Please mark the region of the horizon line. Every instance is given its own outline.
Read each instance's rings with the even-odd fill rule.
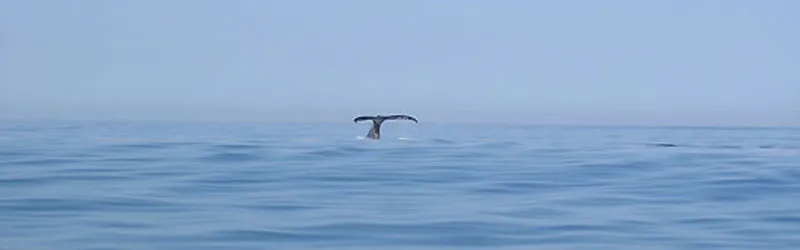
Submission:
[[[732,128],[730,129],[743,128],[780,129],[800,129],[800,124],[796,125],[747,125],[725,124],[692,124],[688,123],[680,124],[636,123],[567,123],[545,122],[523,122],[501,121],[445,121],[437,120],[424,122],[420,120],[419,124],[424,125],[483,125],[506,126],[541,127],[626,127],[649,128]],[[310,120],[304,121],[298,120],[294,121],[288,120],[275,120],[271,121],[254,119],[152,119],[130,118],[98,118],[94,119],[88,118],[0,118],[0,122],[35,122],[56,123],[60,122],[67,123],[171,123],[244,123],[267,124],[353,124],[352,120],[348,119],[340,121],[326,120]]]

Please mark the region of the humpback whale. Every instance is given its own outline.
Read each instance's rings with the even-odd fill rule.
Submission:
[[[378,115],[374,116],[359,116],[354,119],[354,123],[359,123],[357,122],[371,120],[373,124],[367,135],[368,138],[379,140],[380,138],[380,129],[383,122],[387,120],[410,120],[416,123],[418,122],[416,118],[408,115],[391,115],[385,116]]]

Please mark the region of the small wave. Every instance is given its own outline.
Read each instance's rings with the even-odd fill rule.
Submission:
[[[11,151],[0,150],[0,156],[5,157],[9,157],[26,156],[30,156],[35,155],[35,153],[31,151],[21,150],[9,150]]]
[[[237,162],[246,161],[253,161],[261,159],[258,155],[247,153],[217,153],[210,156],[202,157],[200,159],[205,161],[224,162],[229,162],[233,161]]]
[[[206,234],[200,237],[207,240],[241,242],[253,241],[262,242],[291,241],[306,242],[304,241],[323,240],[330,241],[342,238],[338,236],[329,234],[302,232],[293,232],[270,229],[266,229],[256,230],[258,229],[246,230],[238,229],[236,230],[222,230]]]
[[[123,198],[109,197],[107,198],[79,199],[73,198],[37,198],[15,199],[7,200],[4,204],[0,205],[0,210],[15,211],[20,213],[51,212],[57,212],[61,213],[68,212],[83,212],[106,211],[181,211],[180,207],[173,203],[154,199],[144,198]],[[52,214],[54,217],[58,214]]]
[[[765,145],[749,146],[751,147],[740,145],[695,145],[693,146],[680,144],[670,143],[648,143],[644,145],[652,147],[658,147],[667,148],[680,147],[684,148],[689,147],[701,149],[762,149],[793,149],[793,147],[780,146],[776,145]],[[799,147],[794,147],[794,149],[798,149]]]
[[[491,213],[501,216],[513,218],[527,219],[542,218],[550,218],[569,215],[569,212],[563,210],[559,210],[551,208],[526,208],[524,209],[515,209],[517,210],[499,212]]]
[[[301,154],[306,156],[325,157],[338,157],[351,155],[356,153],[360,153],[372,150],[368,148],[357,147],[349,145],[342,145],[323,149],[314,149]]]
[[[42,182],[42,178],[24,177],[13,177],[11,178],[0,178],[0,185],[7,187],[13,187],[17,185],[22,186],[28,186],[32,185],[41,184]]]
[[[381,137],[381,140],[374,140],[370,138],[363,136],[356,136],[355,139],[358,140],[376,141],[379,141],[384,140],[384,141],[388,139],[392,139],[393,138],[389,138]],[[414,140],[414,139],[407,137],[397,137],[393,139],[400,140]]]
[[[800,216],[796,215],[775,215],[771,216],[767,216],[759,219],[766,222],[784,224],[788,226],[795,225],[800,225]]]
[[[321,234],[335,232],[342,235],[361,235],[360,241],[388,243],[404,246],[449,247],[459,246],[464,247],[486,246],[493,248],[508,246],[530,246],[534,244],[570,242],[586,240],[586,234],[615,230],[612,226],[584,224],[528,225],[504,222],[453,221],[451,222],[408,223],[338,223],[305,227],[292,230],[309,234]]]
[[[513,141],[490,141],[488,142],[483,142],[478,144],[479,147],[492,148],[508,148],[521,145],[521,143]]]
[[[255,210],[259,211],[278,212],[291,212],[304,211],[316,209],[320,207],[310,206],[299,205],[279,204],[255,204],[251,205],[241,206],[241,207]]]
[[[506,182],[494,184],[489,187],[480,188],[475,190],[476,192],[492,194],[529,194],[534,193],[538,191],[545,190],[554,186],[555,185],[551,183],[547,183],[537,182],[532,181],[530,182]]]
[[[65,164],[81,162],[81,161],[76,159],[60,158],[51,158],[49,159],[39,159],[23,160],[8,162],[7,164],[17,165],[38,166],[45,166]]]
[[[456,142],[451,140],[443,139],[432,139],[431,142],[439,144],[455,144]]]
[[[152,149],[163,148],[167,146],[167,145],[160,144],[154,143],[147,143],[143,144],[128,144],[114,145],[114,147],[124,148],[143,149]]]
[[[99,221],[91,223],[92,224],[100,227],[112,229],[151,229],[156,227],[154,224],[137,222],[114,221]]]
[[[212,145],[211,147],[216,150],[228,150],[247,149],[258,149],[263,147],[261,145],[247,144],[221,144],[219,145]]]
[[[791,150],[800,150],[800,146],[782,145],[759,145],[758,148],[761,149],[772,149]]]
[[[326,231],[355,233],[360,232],[377,232],[385,234],[393,234],[398,233],[408,235],[424,235],[435,232],[440,233],[445,231],[454,232],[483,232],[488,234],[505,233],[514,233],[515,231],[511,225],[501,226],[505,223],[496,223],[465,221],[449,221],[447,222],[407,223],[367,223],[353,222],[335,223],[303,227],[297,229],[300,231],[308,231],[313,232]],[[525,233],[521,230],[516,233]]]
[[[137,143],[123,144],[111,145],[111,147],[121,148],[138,149],[160,149],[167,148],[172,146],[181,145],[179,144],[175,144],[164,142],[149,142],[145,143]]]
[[[48,212],[63,212],[88,211],[94,209],[92,204],[88,204],[87,202],[77,201],[72,199],[60,198],[26,198],[24,199],[14,199],[6,200],[2,203],[0,203],[0,210],[3,210],[7,212],[27,213]]]
[[[120,157],[118,158],[106,158],[97,160],[100,162],[117,163],[138,163],[157,162],[165,160],[163,158],[153,157]]]
[[[718,217],[702,217],[700,218],[684,218],[676,220],[677,223],[692,226],[719,226],[728,225],[736,221],[730,218]]]
[[[333,149],[328,149],[326,150],[316,150],[305,153],[304,155],[314,156],[331,157],[340,156],[344,156],[348,153],[341,150]]]

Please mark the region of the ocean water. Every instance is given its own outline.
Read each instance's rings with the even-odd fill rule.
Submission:
[[[440,124],[393,122],[384,124],[382,141],[364,139],[369,124],[152,123],[144,122],[1,122],[0,127],[0,250],[76,249],[550,249],[800,249],[800,128],[590,127]]]

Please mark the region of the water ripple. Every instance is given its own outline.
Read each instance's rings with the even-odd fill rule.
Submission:
[[[199,159],[200,161],[217,162],[238,162],[255,161],[261,159],[258,155],[254,154],[246,153],[231,153],[215,153],[208,156],[200,157]]]
[[[365,131],[345,126],[235,124],[89,123],[85,124],[0,124],[0,195],[0,249],[466,249],[796,249],[800,242],[800,169],[800,146],[796,129],[627,128],[585,128],[541,126],[430,126],[417,132],[403,131],[401,136],[389,134],[397,129],[388,129],[384,140],[355,139]]]

